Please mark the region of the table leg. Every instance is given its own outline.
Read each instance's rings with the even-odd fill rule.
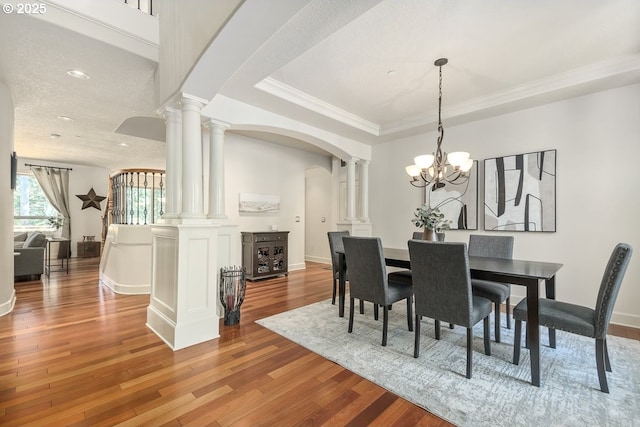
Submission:
[[[527,334],[529,346],[531,365],[531,372],[532,384],[539,387],[540,385],[540,344],[539,321],[539,285],[538,280],[533,280],[531,283],[527,284],[527,310],[528,314],[527,325]]]
[[[338,253],[339,263],[339,291],[338,289],[339,295],[339,317],[344,317],[345,300],[345,296],[346,290],[345,291],[346,283],[345,277],[346,273],[346,264],[345,257],[344,253]]]
[[[545,280],[545,292],[546,298],[551,299],[555,299],[555,276]],[[548,328],[549,338],[549,344],[551,348],[556,348],[556,331],[552,328]]]

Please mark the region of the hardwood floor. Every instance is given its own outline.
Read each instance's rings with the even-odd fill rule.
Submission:
[[[288,277],[248,283],[246,299],[242,307],[240,326],[220,326],[221,338],[173,352],[145,326],[149,295],[119,296],[98,283],[98,258],[72,259],[69,276],[58,271],[41,281],[16,283],[17,303],[13,313],[0,318],[0,425],[7,426],[89,426],[134,425],[167,426],[350,425],[357,426],[372,425],[397,426],[418,425],[441,426],[449,424],[370,382],[254,323],[256,319],[329,298],[331,294],[331,272],[321,264],[309,263],[306,271],[291,272]]]
[[[0,426],[109,426],[113,425],[186,426],[330,425],[443,426],[450,424],[366,380],[254,323],[256,319],[329,298],[331,291],[331,273],[323,264],[307,263],[307,270],[293,272],[287,277],[248,283],[246,300],[241,308],[241,325],[230,327],[220,326],[221,338],[173,352],[145,326],[149,295],[129,296],[115,294],[98,282],[98,259],[72,259],[69,276],[58,271],[41,281],[16,283],[17,303],[13,313],[0,318]],[[640,330],[616,327],[611,329],[617,334],[640,340]]]

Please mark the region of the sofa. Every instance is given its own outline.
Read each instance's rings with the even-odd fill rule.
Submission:
[[[14,235],[14,275],[16,279],[23,280],[39,280],[41,275],[44,271],[44,263],[45,247],[47,243],[46,236],[40,232],[32,232],[28,233],[19,233]]]

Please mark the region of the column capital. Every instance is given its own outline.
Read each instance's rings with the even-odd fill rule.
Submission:
[[[231,127],[230,123],[215,119],[211,118],[204,117],[203,119],[203,126],[213,130],[222,130],[223,132],[227,130],[227,129]]]
[[[158,110],[158,114],[162,116],[165,120],[175,119],[177,120],[181,120],[182,116],[182,112],[180,109],[173,107],[166,106]]]
[[[194,111],[198,111],[198,112],[202,109],[205,104],[199,100],[188,97],[182,97],[179,101],[183,111],[188,110]]]

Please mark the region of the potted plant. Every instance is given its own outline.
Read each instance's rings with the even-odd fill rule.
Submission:
[[[434,241],[438,240],[438,234],[443,235],[444,231],[450,229],[451,225],[451,221],[446,219],[444,214],[439,211],[438,207],[432,208],[427,204],[426,204],[416,210],[414,214],[415,218],[411,221],[419,228],[424,228],[424,239]]]
[[[61,233],[61,229],[64,223],[64,217],[58,216],[54,216],[56,217],[51,217],[47,218],[48,224],[56,230],[53,233],[53,237],[60,237]]]

